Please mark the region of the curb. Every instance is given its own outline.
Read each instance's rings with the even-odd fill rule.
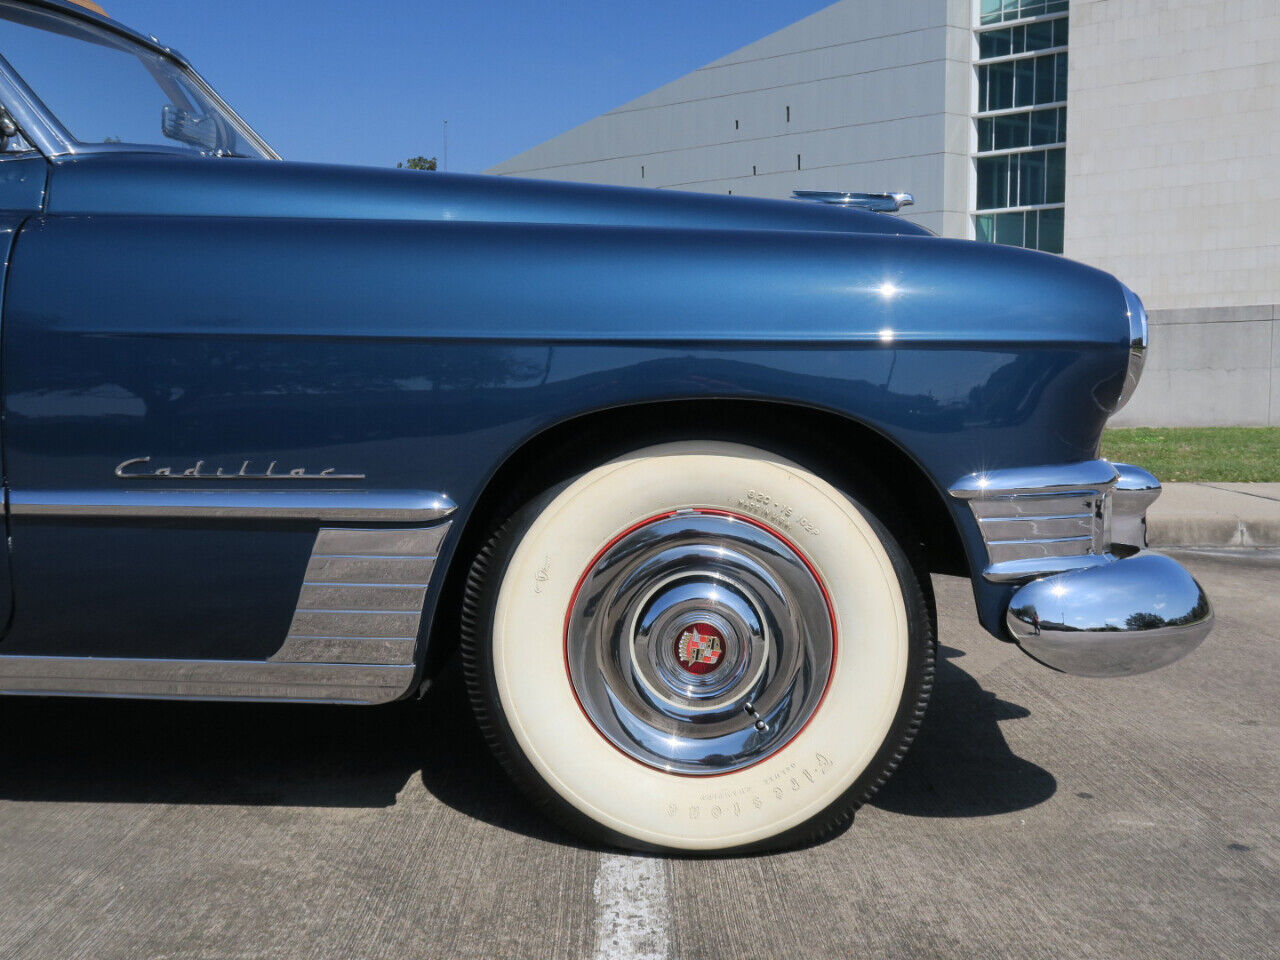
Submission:
[[[1280,547],[1280,522],[1252,522],[1233,517],[1167,518],[1148,517],[1148,544],[1153,547]]]
[[[1251,548],[1280,546],[1280,484],[1229,484],[1171,483],[1165,485],[1161,496],[1150,508],[1147,519],[1148,543],[1154,547],[1232,547]]]

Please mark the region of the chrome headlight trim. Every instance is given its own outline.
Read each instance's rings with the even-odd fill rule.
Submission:
[[[1149,345],[1149,327],[1148,316],[1140,297],[1126,286],[1122,285],[1126,304],[1126,314],[1129,324],[1129,357],[1124,384],[1119,398],[1112,412],[1116,412],[1123,408],[1135,391],[1141,378]]]

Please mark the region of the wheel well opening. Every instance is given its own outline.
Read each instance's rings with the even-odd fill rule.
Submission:
[[[856,498],[886,524],[917,567],[927,593],[929,573],[969,574],[963,545],[944,500],[922,469],[894,443],[869,426],[835,413],[773,401],[741,400],[723,401],[699,400],[658,402],[599,411],[566,421],[535,435],[509,457],[490,478],[468,518],[453,556],[429,627],[426,669],[428,677],[439,671],[457,647],[459,612],[471,562],[495,527],[528,500],[554,485],[615,457],[644,446],[680,440],[700,439],[757,445],[799,463]]]

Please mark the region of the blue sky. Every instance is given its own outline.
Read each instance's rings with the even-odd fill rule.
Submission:
[[[247,120],[286,158],[384,166],[417,154],[442,156],[442,121],[449,120],[449,167],[475,173],[828,5],[829,0],[648,0],[644,3],[589,2],[585,0],[474,0],[445,4],[422,0],[99,0],[113,17],[182,51]]]

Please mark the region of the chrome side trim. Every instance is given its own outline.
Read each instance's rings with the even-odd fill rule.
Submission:
[[[404,695],[414,683],[415,667],[403,665],[356,665],[325,663],[275,663],[255,661],[233,661],[0,656],[0,693],[45,695],[230,700],[335,702],[357,704],[387,703]]]
[[[148,490],[108,491],[11,491],[10,510],[14,517],[74,517],[191,519],[227,521],[252,520],[311,520],[333,522],[431,523],[449,516],[456,510],[456,504],[443,493],[412,491],[368,491],[298,490],[276,491],[212,489],[208,490]]]
[[[1102,566],[1060,574],[1023,585],[1013,594],[1005,619],[1010,635],[1032,657],[1053,668],[1071,674],[1096,677],[1126,676],[1150,671],[1176,661],[1198,646],[1213,628],[1214,616],[1211,604],[1198,582],[1178,563],[1159,553],[1143,553]]]
[[[951,495],[968,503],[988,550],[988,563],[982,574],[991,581],[1012,581],[1110,561],[1110,496],[1118,481],[1118,469],[1104,459],[1056,466],[1015,468],[967,475],[951,487]]]
[[[433,527],[414,529],[378,529],[322,528],[317,534],[288,635],[281,649],[270,658],[274,662],[303,662],[412,664],[426,595],[439,549],[450,526],[448,522]]]

